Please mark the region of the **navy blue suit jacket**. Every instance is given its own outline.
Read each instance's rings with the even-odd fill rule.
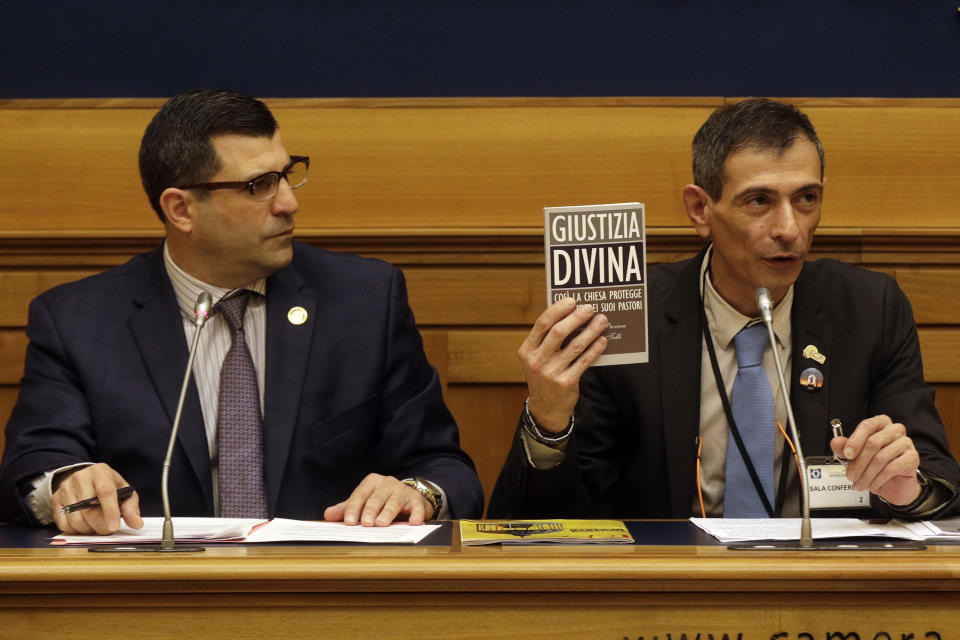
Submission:
[[[265,479],[270,516],[321,520],[324,508],[345,499],[368,472],[404,477],[421,476],[444,487],[454,517],[471,518],[482,515],[483,491],[471,460],[460,448],[456,424],[444,403],[437,374],[427,361],[407,298],[402,272],[383,262],[295,244],[293,261],[267,280],[266,366],[263,415]],[[52,289],[31,302],[27,332],[30,340],[19,398],[6,428],[6,446],[0,471],[0,520],[34,521],[17,487],[43,471],[82,461],[107,462],[139,491],[143,515],[161,515],[160,474],[188,355],[181,317],[159,248],[101,274]],[[191,380],[169,477],[171,507],[174,515],[214,515],[210,459],[197,389]],[[309,314],[306,323],[296,326],[286,319],[289,308],[302,306]]]
[[[593,367],[582,376],[575,428],[564,462],[550,470],[534,470],[527,462],[518,430],[490,501],[488,517],[546,517],[689,518],[696,494],[697,438],[699,434],[702,344],[699,285],[703,251],[696,258],[650,267],[648,277],[649,364]],[[920,468],[943,480],[955,496],[960,482],[960,469],[950,451],[931,387],[924,383],[919,342],[909,302],[892,277],[826,259],[806,263],[795,285],[792,313],[792,371],[786,379],[805,456],[830,455],[831,419],[839,418],[849,434],[862,419],[883,413],[904,424],[920,455]],[[800,372],[808,366],[819,366],[824,376],[823,388],[814,394],[801,389]],[[813,344],[827,357],[822,366],[802,357],[804,347]],[[872,507],[878,515],[894,515],[875,500]]]

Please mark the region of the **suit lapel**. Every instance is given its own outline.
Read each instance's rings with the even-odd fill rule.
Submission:
[[[689,514],[695,489],[696,473],[696,439],[699,434],[700,379],[702,344],[699,310],[699,271],[703,256],[703,252],[689,262],[679,276],[674,289],[665,301],[666,328],[659,333],[659,370],[661,385],[664,439],[669,466],[671,513],[676,514]]]
[[[816,294],[818,287],[816,272],[807,263],[796,283],[792,313],[792,358],[790,386],[790,396],[802,445],[807,455],[816,455],[827,450],[831,434],[828,425],[829,398],[833,388],[830,373],[833,352],[829,324],[818,318],[823,303]],[[800,384],[801,372],[809,367],[816,367],[823,373],[824,384],[820,391],[812,392],[804,390]],[[821,364],[804,356],[803,351],[809,345],[815,346],[819,352],[826,356],[826,360]]]
[[[267,284],[267,329],[264,407],[264,447],[265,477],[270,515],[274,515],[304,387],[314,327],[317,320],[315,298],[294,266],[288,266],[269,278]],[[290,311],[298,306],[304,313],[290,315]],[[301,325],[293,322],[305,316],[305,320]]]
[[[174,293],[163,265],[162,249],[158,249],[146,256],[142,285],[134,294],[134,302],[138,308],[129,318],[129,326],[140,351],[144,365],[166,412],[169,423],[172,428],[189,351],[186,342],[180,314]],[[212,510],[213,506],[209,449],[196,385],[191,378],[184,404],[178,436],[178,443],[185,453],[204,493],[205,500]]]

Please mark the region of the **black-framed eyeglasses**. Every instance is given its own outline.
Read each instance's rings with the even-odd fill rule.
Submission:
[[[290,155],[290,162],[283,170],[268,172],[255,177],[248,181],[219,182],[201,183],[178,187],[182,189],[200,188],[209,190],[224,189],[246,189],[256,201],[262,201],[270,199],[277,193],[281,179],[286,179],[291,189],[296,189],[306,184],[310,160],[308,156],[298,156]]]

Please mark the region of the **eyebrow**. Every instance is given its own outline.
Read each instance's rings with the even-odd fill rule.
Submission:
[[[747,187],[740,192],[733,196],[732,200],[736,201],[753,194],[777,194],[778,190],[767,187],[758,186],[756,187]],[[791,195],[808,191],[817,191],[822,193],[823,189],[823,184],[819,182],[814,182],[802,186],[794,190]]]
[[[293,164],[293,159],[288,155],[287,159],[285,163],[281,169],[274,171],[261,171],[258,173],[254,174],[247,178],[238,182],[249,182],[269,173],[277,173],[281,172],[289,167]]]

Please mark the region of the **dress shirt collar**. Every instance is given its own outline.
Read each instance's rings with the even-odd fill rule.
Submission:
[[[173,286],[179,307],[184,318],[192,321],[194,314],[194,308],[198,297],[202,291],[208,292],[214,301],[218,302],[239,289],[228,289],[207,284],[187,273],[175,263],[169,253],[167,242],[163,243],[163,255],[165,268]],[[253,291],[261,295],[265,295],[266,285],[266,279],[261,279],[242,288]]]
[[[734,308],[716,291],[709,276],[709,266],[712,255],[712,244],[705,253],[701,267],[701,294],[710,330],[718,346],[725,350],[729,347],[737,333],[745,327],[762,321],[759,317],[751,318],[741,313]],[[794,294],[794,285],[791,285],[784,297],[773,309],[773,325],[774,333],[781,348],[789,345],[790,337],[790,319]]]

